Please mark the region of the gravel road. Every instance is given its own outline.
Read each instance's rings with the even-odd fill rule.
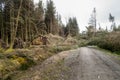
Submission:
[[[70,76],[68,80],[120,80],[120,65],[113,59],[108,55],[107,55],[101,51],[85,47],[81,48],[73,52],[72,53],[71,55],[66,57],[65,60],[65,65],[69,67],[70,67],[71,71]]]
[[[32,68],[23,76],[18,79],[12,79],[15,80],[120,80],[120,60],[119,60],[116,58],[110,57],[113,55],[109,55],[102,51],[87,47],[83,47],[75,50],[65,51],[53,56],[45,61],[42,65],[38,65]],[[18,77],[17,75],[16,77]]]

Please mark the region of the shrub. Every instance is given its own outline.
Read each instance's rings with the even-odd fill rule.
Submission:
[[[0,47],[0,53],[4,53],[5,51],[6,50]]]
[[[22,66],[18,69],[22,70],[26,70],[32,66],[36,64],[33,60],[29,59],[27,59],[27,62],[20,65]]]
[[[80,40],[78,44],[78,48],[79,47],[87,46],[88,45],[88,41],[86,40]]]
[[[104,37],[97,38],[92,40],[87,44],[92,45],[96,45],[100,47],[101,48],[103,48],[109,50],[113,52],[115,52],[119,53],[120,51],[120,32],[112,32],[108,34]]]

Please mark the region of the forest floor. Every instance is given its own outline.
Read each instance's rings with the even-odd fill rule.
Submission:
[[[75,39],[71,37],[69,37],[65,39],[59,36],[49,34],[47,36],[50,43],[47,45],[32,45],[28,48],[24,49],[14,49],[14,52],[0,53],[0,80],[120,80],[119,78],[120,76],[120,56],[117,56],[113,54],[104,54],[106,53],[110,53],[92,46],[79,48],[79,47],[85,45],[81,42],[85,42],[83,41],[78,41]]]
[[[23,73],[15,75],[12,79],[15,80],[120,80],[120,58],[110,54],[105,54],[108,52],[99,51],[101,50],[94,49],[90,47],[83,47],[74,50],[64,51],[60,53],[53,56],[46,60],[40,65],[35,66],[28,70]]]
[[[51,35],[51,34],[47,36],[49,40],[50,43],[49,44],[45,46],[46,45],[32,45],[28,48],[24,49],[15,49],[11,52],[7,51],[7,54],[6,52],[4,53],[0,53],[0,80],[14,80],[16,79],[12,79],[18,74],[19,75],[23,75],[27,72],[28,72],[34,68],[32,67],[38,66],[36,65],[41,65],[43,61],[44,61],[48,58],[60,52],[64,51],[78,48],[78,46],[76,42],[76,40],[71,37],[70,37],[66,39],[64,39],[58,36],[54,35]]]

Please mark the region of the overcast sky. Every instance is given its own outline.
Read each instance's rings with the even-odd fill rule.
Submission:
[[[117,25],[119,25],[120,24],[119,20],[120,22],[120,0],[53,0],[54,4],[55,4],[56,10],[60,15],[61,13],[63,23],[66,23],[66,20],[70,17],[75,17],[77,18],[80,30],[81,31],[86,30],[85,26],[87,26],[89,21],[89,19],[94,7],[96,7],[97,17],[97,27],[100,27],[98,26],[99,22],[102,28],[106,28],[106,25],[109,29],[110,28],[110,24],[108,19],[109,17],[109,13],[111,13],[114,17],[115,15],[115,20]],[[40,0],[34,0],[36,3]],[[43,0],[44,4],[46,3],[46,0]]]

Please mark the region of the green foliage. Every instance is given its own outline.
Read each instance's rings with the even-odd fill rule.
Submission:
[[[94,37],[95,35],[95,27],[93,26],[89,26],[85,28],[87,28],[87,36],[90,37]]]
[[[67,37],[69,35],[73,37],[78,35],[79,33],[79,29],[77,21],[75,17],[71,18],[69,18],[69,20],[65,29],[65,33]]]
[[[4,59],[5,57],[5,55],[1,53],[0,54],[0,59]]]
[[[5,50],[2,48],[0,48],[0,53],[3,53]]]
[[[47,0],[47,4],[46,8],[47,6],[45,13],[45,23],[47,28],[45,29],[47,29],[47,33],[51,33],[54,34],[58,33],[58,26],[56,26],[57,22],[55,21],[57,21],[56,16],[55,17],[56,12],[53,1],[51,0]]]
[[[120,32],[112,32],[108,34],[104,37],[100,37],[92,40],[87,44],[90,45],[96,45],[100,47],[101,48],[103,48],[109,50],[113,52],[117,52],[119,55],[120,49]]]
[[[5,53],[10,53],[14,51],[15,50],[10,48],[6,50]]]
[[[88,45],[88,40],[83,40],[85,39],[81,40],[83,39],[79,40],[79,44],[78,45],[79,47],[83,47]]]
[[[68,46],[55,46],[53,47],[49,50],[49,51],[53,53],[57,53],[62,51],[69,50],[72,48]]]
[[[109,20],[110,22],[114,22],[114,16],[111,15],[111,12],[109,15]]]
[[[22,70],[26,70],[30,67],[36,64],[35,63],[31,58],[30,60],[29,56],[23,54],[19,54],[17,55],[9,55],[8,57],[10,60],[18,62],[20,65],[19,69]]]
[[[51,46],[53,47],[49,48],[49,52],[53,53],[57,53],[68,50],[74,49],[78,48],[78,45],[73,44],[75,45],[71,45],[65,44],[67,45],[55,46]]]
[[[29,59],[26,59],[28,60],[24,63],[22,63],[19,69],[22,70],[26,70],[32,66],[36,64],[33,60]]]
[[[18,39],[22,40],[22,41],[27,43],[28,42],[32,42],[33,39],[34,41],[35,36],[40,34],[43,35],[51,33],[53,34],[57,34],[63,36],[64,36],[64,32],[65,28],[62,22],[61,17],[58,13],[56,15],[56,10],[54,4],[55,3],[51,0],[47,0],[46,6],[45,10],[44,8],[42,0],[39,0],[38,4],[35,4],[34,6],[34,1],[32,0],[2,0],[4,1],[0,3],[0,40],[1,40],[6,43],[6,48],[14,48],[13,46],[17,45],[15,43],[16,41],[14,40]],[[77,25],[77,23],[76,19],[73,19],[74,23],[74,25]],[[79,31],[74,31],[77,32]]]
[[[35,13],[34,18],[35,20],[34,21],[36,26],[38,30],[37,29],[37,34],[46,34],[46,26],[44,20],[44,9],[42,0],[39,0],[39,1],[36,8],[35,9]]]

